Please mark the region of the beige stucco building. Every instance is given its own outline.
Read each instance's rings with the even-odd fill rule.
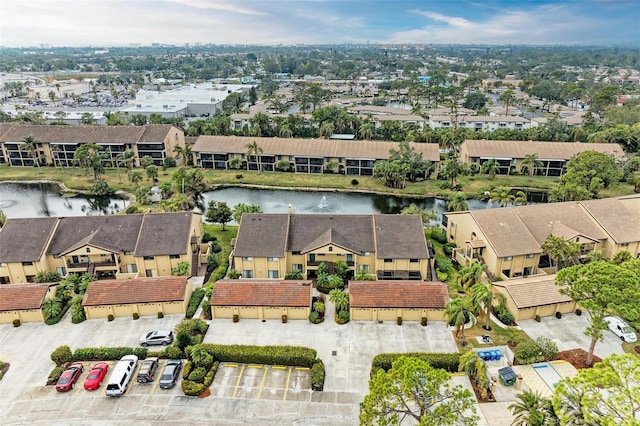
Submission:
[[[282,320],[282,316],[286,315],[288,320],[307,320],[311,310],[312,290],[313,286],[310,281],[301,281],[289,280],[285,281],[249,280],[221,280],[216,282],[210,300],[212,318],[225,318],[232,319],[236,314],[240,319],[275,319]]]
[[[541,317],[552,316],[559,312],[563,314],[576,312],[575,311],[578,306],[577,302],[573,301],[569,296],[563,295],[559,292],[560,287],[555,284],[555,274],[525,278],[504,281],[500,281],[493,283],[493,289],[504,296],[505,304],[507,308],[514,317],[515,321],[529,319],[533,319],[538,315]]]
[[[443,214],[443,227],[446,231],[448,241],[457,243],[453,253],[453,259],[463,266],[478,261],[485,263],[490,274],[506,279],[554,273],[556,268],[541,247],[548,235],[553,235],[580,245],[580,258],[599,250],[605,258],[612,258],[618,251],[627,251],[634,257],[640,256],[640,194],[605,199],[533,205],[447,213]]]
[[[316,277],[320,263],[328,264],[330,274],[336,261],[345,261],[349,269],[349,279],[361,271],[378,279],[401,280],[424,280],[430,278],[430,259],[420,215],[339,215],[311,214],[243,214],[233,253],[233,267],[245,278],[282,279],[287,272],[298,271],[308,280]]]
[[[0,232],[0,284],[33,282],[38,272],[56,272],[63,277],[70,273],[81,274],[88,273],[97,277],[124,279],[142,277],[169,276],[172,270],[179,262],[188,262],[195,272],[201,262],[206,263],[209,246],[201,243],[203,228],[200,214],[189,212],[143,214],[49,218],[8,219]]]
[[[445,284],[441,282],[391,281],[349,281],[350,320],[359,321],[397,321],[397,318],[402,318],[402,321],[420,321],[424,317],[429,321],[435,320],[444,321],[444,310],[449,300],[448,292]]]
[[[103,280],[91,282],[88,286],[82,302],[87,319],[106,318],[110,315],[117,317],[130,317],[135,313],[141,316],[156,316],[160,311],[164,314],[185,314],[193,289],[191,278],[183,276],[170,277],[142,278],[123,280]]]
[[[0,286],[0,324],[12,323],[16,319],[22,323],[29,322],[44,322],[45,319],[42,310],[42,304],[46,298],[50,298],[55,296],[56,286],[52,284],[25,284],[21,285]]]

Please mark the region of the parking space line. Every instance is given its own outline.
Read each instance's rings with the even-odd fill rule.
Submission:
[[[259,391],[257,396],[257,400],[261,398],[261,394],[263,390],[268,370],[266,367],[264,370],[263,377],[261,382]]]
[[[139,369],[140,369],[141,365],[142,364],[138,363],[131,376],[130,380],[124,393],[124,395],[128,394],[130,390],[133,386],[133,382],[136,381]]]
[[[275,369],[285,370],[287,367],[285,366],[273,366],[270,368]]]
[[[303,367],[296,367],[295,370],[300,371],[309,371],[310,369],[311,368]]]
[[[236,368],[238,367],[238,364],[224,364],[225,367]]]
[[[285,386],[283,397],[283,400],[286,400],[286,397],[288,392],[290,380],[292,369],[290,366],[288,369],[288,373]]]
[[[260,369],[264,366],[260,365],[248,365],[248,368],[259,369]]]
[[[150,392],[150,394],[154,394],[157,387],[161,378],[162,374],[161,373],[156,375],[158,376],[154,379],[152,388]],[[158,370],[160,370],[160,367],[158,367]]]
[[[238,387],[239,385],[244,371],[245,365],[242,365],[241,368],[240,373],[236,382],[234,390],[232,396],[232,398],[235,398],[238,390]]]

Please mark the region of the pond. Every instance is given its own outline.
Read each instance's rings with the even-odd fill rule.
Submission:
[[[81,216],[114,214],[128,207],[129,201],[114,197],[94,197],[79,195],[71,197],[63,196],[58,185],[50,183],[0,183],[0,209],[10,218],[73,216]]]

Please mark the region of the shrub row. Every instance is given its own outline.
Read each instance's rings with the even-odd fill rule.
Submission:
[[[202,383],[194,382],[189,380],[183,380],[181,384],[182,389],[184,394],[188,396],[199,396],[204,390],[206,386]]]
[[[446,244],[447,242],[447,237],[445,231],[438,229],[433,229],[431,232],[431,239],[432,239],[442,244]]]
[[[64,368],[60,366],[56,366],[51,372],[48,377],[47,380],[47,385],[51,385],[56,384],[60,376],[61,376],[65,369]]]
[[[192,318],[199,306],[204,296],[205,292],[204,288],[199,287],[194,289],[192,294],[190,300],[186,313],[186,318]]]
[[[508,325],[515,325],[515,320],[513,316],[504,305],[498,305],[493,307],[493,313],[503,324]]]
[[[171,345],[167,347],[160,351],[148,351],[147,357],[156,357],[166,359],[178,359],[185,358],[185,355],[179,347]]]
[[[316,350],[308,348],[295,346],[268,346],[234,345],[202,344],[202,347],[213,357],[214,361],[233,362],[251,364],[284,365],[289,366],[298,366],[312,368],[317,356]],[[187,349],[187,356],[191,352]]]
[[[322,391],[324,386],[325,374],[325,370],[324,365],[321,359],[316,359],[311,369],[311,386],[312,390],[317,391]]]
[[[525,341],[518,344],[514,350],[514,358],[516,364],[530,364],[538,362],[554,360],[557,355],[558,348],[554,341],[544,337],[539,337],[534,341]]]
[[[212,366],[206,375],[204,379],[204,383],[205,387],[209,387],[213,381],[219,365],[219,361],[216,361]]]
[[[372,362],[371,377],[380,369],[387,371],[391,368],[394,361],[401,356],[405,356],[418,358],[429,363],[433,368],[444,369],[449,372],[453,373],[458,371],[460,353],[436,353],[414,352],[412,353],[383,353],[375,356]]]
[[[57,316],[48,318],[44,322],[48,325],[53,325],[58,323],[66,313],[69,309],[71,305],[70,303],[65,303],[60,312]]]
[[[127,355],[135,355],[140,359],[145,359],[148,354],[148,348],[114,347],[103,347],[93,348],[78,348],[73,354],[73,361],[99,361],[118,360]]]

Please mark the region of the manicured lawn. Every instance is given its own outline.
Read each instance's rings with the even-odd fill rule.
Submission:
[[[226,225],[224,232],[221,226],[216,224],[204,224],[204,232],[216,237],[219,244],[222,250],[221,252],[217,254],[220,265],[217,270],[212,273],[208,282],[213,282],[212,280],[220,269],[226,269],[228,266],[228,259],[232,249],[231,246],[231,240],[237,236],[238,230],[238,226],[232,226]]]
[[[492,322],[491,324],[492,330],[488,331],[482,328],[484,324],[484,320],[480,320],[478,323],[469,329],[465,330],[465,335],[468,346],[479,348],[493,346],[505,346],[511,338],[509,333],[512,333],[509,329],[500,327]],[[479,344],[476,337],[488,334],[491,336],[492,344],[488,345]],[[514,330],[517,331],[515,341],[519,343],[526,340],[530,340],[532,339],[521,330]],[[461,351],[466,350],[460,344],[458,339],[456,339],[458,346]]]

